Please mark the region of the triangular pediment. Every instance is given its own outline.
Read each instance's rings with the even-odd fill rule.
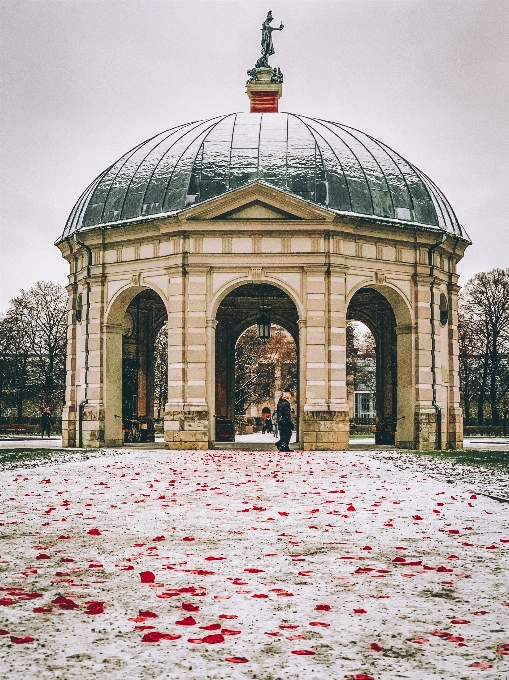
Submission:
[[[260,200],[254,200],[239,207],[224,213],[213,218],[213,219],[246,220],[254,219],[258,220],[262,219],[283,219],[298,220],[303,219],[296,215],[277,208]]]
[[[335,218],[333,212],[265,183],[257,181],[245,186],[204,202],[188,208],[180,213],[180,219],[191,220],[210,220],[221,221],[240,220],[244,221],[303,220],[331,221]]]

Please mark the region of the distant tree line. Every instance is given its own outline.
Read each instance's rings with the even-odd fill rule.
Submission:
[[[469,280],[461,292],[459,299],[459,358],[462,399],[466,425],[489,425],[498,426],[503,425],[506,432],[509,415],[509,269],[494,269],[488,272],[479,273]]]
[[[38,282],[28,291],[21,290],[20,295],[12,300],[5,314],[0,317],[0,419],[18,423],[39,416],[43,408],[50,407],[55,416],[60,416],[64,397],[67,323],[67,294],[64,287],[48,282]]]

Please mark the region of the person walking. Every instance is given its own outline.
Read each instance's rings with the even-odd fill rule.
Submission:
[[[51,428],[53,421],[49,407],[48,407],[43,410],[41,421],[41,426],[42,434],[41,438],[43,438],[46,433],[49,439],[51,432]]]
[[[279,451],[286,452],[291,451],[289,444],[293,429],[293,424],[291,418],[291,405],[290,401],[292,396],[290,388],[286,388],[278,402],[277,407],[277,419],[280,436],[279,440],[275,444]]]
[[[264,407],[261,414],[262,420],[262,434],[271,433],[273,429],[273,426],[271,416],[271,411],[269,407]]]

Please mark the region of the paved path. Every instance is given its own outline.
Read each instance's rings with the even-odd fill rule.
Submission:
[[[0,617],[0,675],[5,678],[120,679],[130,678],[299,680],[317,678],[445,680],[483,677],[499,680],[509,679],[509,594],[507,588],[509,537],[507,505],[477,494],[475,484],[435,479],[422,468],[403,467],[372,452],[278,454],[274,452],[181,452],[176,451],[110,451],[93,459],[0,473],[2,522]]]

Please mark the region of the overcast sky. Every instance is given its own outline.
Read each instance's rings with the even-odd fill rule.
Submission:
[[[335,0],[261,2],[257,0],[0,0],[1,64],[0,187],[0,311],[4,311],[10,298],[42,279],[66,284],[67,264],[53,244],[62,231],[68,215],[84,188],[105,168],[139,142],[177,124],[249,108],[245,91],[246,71],[259,58],[260,25],[271,8],[277,25],[282,19],[285,31],[274,34],[276,53],[270,62],[281,67],[285,78],[280,109],[335,121],[355,127],[386,143],[430,176],[446,194],[473,242],[460,266],[462,284],[477,271],[509,266],[507,203],[509,199],[509,0]]]

